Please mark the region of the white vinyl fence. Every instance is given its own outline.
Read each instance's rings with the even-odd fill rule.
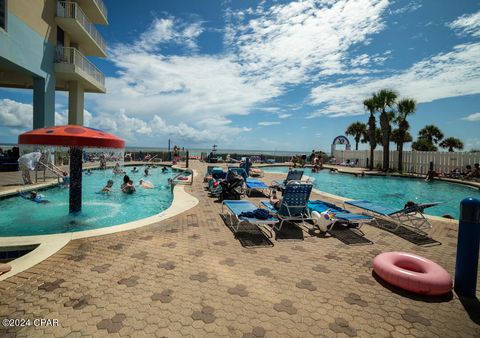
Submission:
[[[431,152],[409,151],[403,151],[403,172],[426,174],[429,168],[429,164],[432,160],[434,164],[434,170],[437,172],[449,172],[457,168],[461,170],[465,170],[466,165],[473,165],[480,162],[480,153],[460,152]],[[335,150],[334,155],[338,162],[345,162],[347,159],[353,161],[357,159],[359,160],[358,166],[363,167],[367,167],[367,160],[370,156],[370,150]],[[390,168],[398,169],[398,151],[394,150],[390,152]],[[374,154],[374,168],[378,166],[382,166],[383,160],[383,150],[376,150]]]

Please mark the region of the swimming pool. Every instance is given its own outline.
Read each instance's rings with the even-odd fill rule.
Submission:
[[[421,179],[417,179],[396,177],[374,176],[356,177],[350,174],[330,173],[330,170],[323,170],[318,173],[312,173],[311,169],[307,168],[304,173],[310,177],[314,178],[314,187],[324,192],[352,199],[362,199],[377,203],[394,208],[402,208],[407,201],[422,202],[446,202],[440,205],[427,209],[426,213],[432,215],[440,216],[448,214],[458,219],[459,213],[459,205],[461,200],[467,197],[472,197],[480,199],[480,189],[458,184],[441,181],[427,182]],[[289,171],[287,167],[263,167],[262,170],[269,172],[285,173]]]
[[[173,196],[168,180],[178,173],[169,169],[167,173],[163,174],[160,168],[151,169],[148,178],[143,177],[143,167],[139,173],[131,173],[132,167],[125,167],[124,169],[133,181],[137,189],[136,194],[128,195],[121,192],[120,187],[124,175],[113,175],[112,170],[92,170],[91,176],[83,172],[83,182],[82,197],[83,201],[81,213],[75,216],[69,215],[69,188],[57,187],[40,191],[50,203],[46,204],[40,204],[18,197],[7,198],[0,200],[0,236],[20,236],[41,235],[89,230],[122,224],[155,215],[167,209],[172,204]],[[108,179],[114,180],[113,191],[108,194],[97,193],[106,185]],[[155,189],[145,189],[138,186],[139,179],[150,180],[154,185]]]

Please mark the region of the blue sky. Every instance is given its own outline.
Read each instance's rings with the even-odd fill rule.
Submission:
[[[109,59],[92,59],[107,76],[107,94],[87,94],[85,105],[86,124],[104,129],[124,137],[130,146],[166,146],[168,139],[185,147],[204,147],[216,143],[222,148],[284,150],[328,150],[334,137],[343,133],[349,124],[356,121],[366,122],[368,117],[362,106],[362,100],[380,88],[390,88],[399,92],[400,96],[414,98],[418,103],[417,112],[410,120],[412,135],[427,124],[435,124],[448,136],[460,137],[468,149],[480,147],[480,0],[404,0],[242,1],[122,1],[104,0],[109,10],[109,26],[99,27],[109,47]],[[30,129],[32,91],[0,89],[0,142],[15,142],[18,132]],[[56,92],[57,125],[64,123],[67,100],[66,93]]]

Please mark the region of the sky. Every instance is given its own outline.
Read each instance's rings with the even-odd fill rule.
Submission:
[[[108,45],[108,59],[90,58],[106,76],[107,94],[85,94],[85,124],[111,132],[124,138],[129,146],[166,147],[169,138],[176,144],[192,148],[210,147],[214,142],[224,149],[239,149],[305,151],[313,149],[328,151],[335,136],[342,135],[349,124],[358,121],[367,123],[368,115],[362,104],[363,100],[382,87],[396,90],[401,98],[414,98],[417,103],[417,112],[409,119],[413,136],[427,124],[436,124],[446,135],[460,138],[467,149],[480,148],[480,0],[390,0],[208,1],[189,0],[163,1],[132,1],[104,0],[108,10],[109,26],[97,26]],[[0,89],[0,142],[15,142],[19,133],[32,128],[32,90]],[[56,92],[56,124],[65,124],[68,99],[66,92]]]

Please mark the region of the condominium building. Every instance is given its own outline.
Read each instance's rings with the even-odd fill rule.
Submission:
[[[106,93],[104,73],[100,72],[87,56],[106,57],[106,46],[103,38],[96,28],[96,24],[108,25],[107,10],[102,0],[80,0],[68,1],[46,0],[0,0],[0,87],[33,89],[33,128],[37,128],[55,125],[55,90],[68,91],[68,124],[83,125],[84,93]]]

